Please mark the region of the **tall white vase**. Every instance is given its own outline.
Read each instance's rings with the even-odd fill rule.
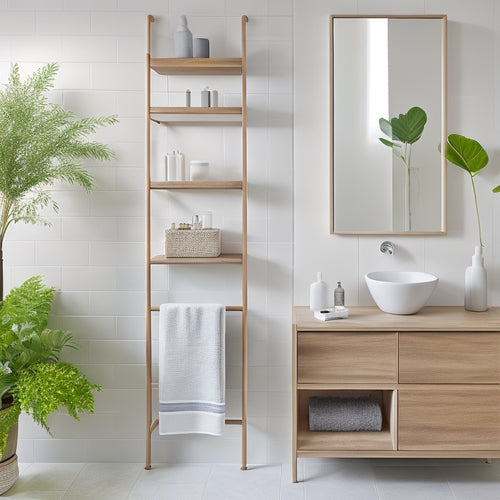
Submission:
[[[474,255],[472,257],[472,265],[466,268],[465,275],[465,309],[472,311],[484,311],[488,309],[487,300],[487,275],[482,254],[482,249],[480,246],[476,246]]]

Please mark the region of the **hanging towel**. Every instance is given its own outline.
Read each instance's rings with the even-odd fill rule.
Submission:
[[[172,304],[160,305],[159,336],[159,434],[170,434],[201,433],[215,435],[222,435],[225,418],[225,306],[218,304]]]

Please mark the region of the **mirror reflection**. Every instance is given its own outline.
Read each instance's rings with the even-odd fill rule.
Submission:
[[[445,160],[437,148],[446,136],[445,118],[446,114],[445,80],[446,54],[446,16],[416,17],[373,17],[331,16],[331,60],[332,134],[331,139],[332,175],[332,233],[443,233],[445,229]]]

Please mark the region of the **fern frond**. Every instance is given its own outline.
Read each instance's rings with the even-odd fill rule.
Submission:
[[[13,288],[5,298],[0,313],[3,318],[6,314],[9,318],[9,321],[0,324],[0,332],[11,330],[13,325],[18,325],[29,324],[34,329],[40,332],[44,330],[47,326],[49,314],[51,310],[55,289],[54,287],[49,287],[43,284],[41,276],[33,276],[27,280],[17,288]]]
[[[31,415],[33,419],[50,433],[47,421],[48,415],[62,407],[66,407],[70,416],[79,421],[79,413],[83,411],[93,412],[95,403],[92,391],[102,389],[99,385],[89,382],[81,371],[76,367],[67,363],[40,363],[23,372],[19,378],[17,385],[13,390],[13,394],[19,403],[22,410]]]
[[[0,375],[0,399],[11,390],[12,387],[16,384],[17,380],[17,379],[14,374],[9,373],[5,373]]]
[[[64,109],[60,105],[48,102],[46,93],[52,89],[59,67],[55,62],[44,66],[36,71],[24,81],[21,81],[18,65],[12,65],[8,82],[0,92],[0,192],[8,207],[15,207],[13,217],[8,217],[3,213],[0,222],[0,235],[4,235],[9,223],[23,221],[34,223],[44,222],[38,215],[40,209],[50,204],[40,199],[26,203],[25,199],[30,199],[35,191],[48,188],[59,180],[79,185],[90,192],[95,186],[94,178],[80,165],[81,159],[93,159],[103,161],[113,158],[115,154],[109,146],[89,139],[100,128],[117,123],[117,116],[90,117],[79,119],[70,111]]]

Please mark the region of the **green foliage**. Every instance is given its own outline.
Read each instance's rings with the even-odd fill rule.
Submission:
[[[411,231],[412,218],[411,191],[411,171],[412,173],[411,161],[412,145],[420,139],[423,133],[427,118],[425,111],[419,107],[411,107],[406,114],[399,114],[399,117],[394,117],[389,121],[384,118],[379,118],[379,125],[381,130],[390,140],[383,138],[378,138],[383,144],[391,148],[394,155],[400,159],[406,169],[406,180],[408,196],[407,199],[408,225],[407,229]]]
[[[427,121],[427,116],[424,110],[419,107],[413,107],[405,114],[399,114],[399,117],[394,117],[389,121],[384,118],[379,118],[379,124],[381,131],[391,139],[379,138],[383,144],[392,148],[395,155],[401,158],[403,145],[407,144],[411,145],[419,140],[423,133],[424,128]]]
[[[500,192],[500,185],[496,186],[498,187],[493,188],[492,192],[493,191],[495,193],[496,193]]]
[[[19,405],[15,404],[0,411],[0,456],[3,456],[6,450],[9,432],[11,428],[17,421],[21,410]]]
[[[70,415],[77,420],[79,420],[78,412],[87,411],[92,413],[94,409],[94,401],[93,390],[101,390],[100,386],[89,382],[78,368],[68,363],[40,363],[32,366],[28,369],[23,371],[19,378],[13,394],[21,409],[33,417],[34,421],[50,432],[47,422],[48,415],[62,407],[66,407]]]
[[[116,123],[116,116],[77,119],[73,113],[56,104],[49,102],[46,94],[54,87],[54,80],[59,68],[57,64],[51,62],[36,71],[23,82],[20,77],[18,64],[12,65],[8,82],[0,93],[0,243],[10,224],[22,221],[30,223],[48,223],[39,214],[40,210],[50,205],[57,210],[48,188],[58,181],[64,181],[73,184],[79,184],[88,191],[94,187],[94,179],[80,164],[81,159],[110,160],[114,155],[113,151],[106,145],[88,139],[98,128]]]
[[[445,156],[448,161],[456,165],[466,171],[470,176],[473,191],[478,228],[479,243],[483,248],[483,244],[477,194],[475,186],[474,177],[487,165],[489,160],[488,155],[480,143],[473,139],[457,134],[449,134],[445,149]]]
[[[445,154],[447,160],[465,170],[473,177],[482,169],[487,165],[489,160],[488,155],[480,143],[475,140],[456,134],[450,134],[446,145]]]
[[[25,281],[21,286],[12,289],[9,294],[5,299],[0,310],[0,336],[12,329],[13,325],[30,324],[37,330],[41,331],[47,327],[48,319],[52,304],[55,288],[45,286],[42,282],[41,276],[34,276]]]
[[[70,364],[59,362],[62,349],[66,347],[76,349],[80,346],[73,341],[73,333],[47,327],[55,289],[43,284],[40,275],[28,279],[21,286],[12,289],[0,306],[0,395],[3,399],[8,393],[14,397],[14,406],[32,415],[36,422],[47,428],[47,415],[63,406],[67,408],[70,415],[77,419],[80,411],[93,411],[94,405],[93,390],[101,390],[100,386],[89,382],[79,369]],[[0,426],[0,445],[5,433]],[[5,412],[1,410],[0,416]]]
[[[15,375],[25,368],[40,362],[57,362],[63,347],[79,348],[74,341],[72,333],[59,330],[53,330],[46,328],[53,298],[54,288],[45,286],[42,282],[40,275],[28,279],[21,286],[12,289],[4,301],[0,310],[0,396],[4,395],[16,382]]]

